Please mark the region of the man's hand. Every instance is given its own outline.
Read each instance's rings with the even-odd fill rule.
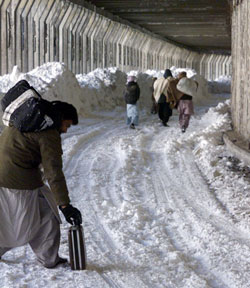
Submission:
[[[67,222],[71,224],[71,225],[75,224],[76,225],[80,225],[82,223],[82,219],[81,212],[76,208],[69,204],[68,205],[64,206],[66,205],[59,206],[59,208],[64,215],[65,218]]]

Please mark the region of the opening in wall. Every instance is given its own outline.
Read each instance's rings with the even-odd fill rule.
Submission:
[[[47,53],[47,49],[48,37],[48,32],[47,28],[48,30],[47,23],[44,23],[44,53],[46,54]]]
[[[53,26],[53,50],[54,60],[56,59],[57,53],[57,31],[56,27]]]
[[[79,35],[79,58],[80,62],[82,59],[82,52],[83,54],[82,45],[82,37],[83,36]]]
[[[36,52],[36,23],[33,19],[33,52]]]
[[[8,11],[6,11],[6,19],[7,35],[7,41],[6,45],[7,43],[7,48],[10,48],[11,44],[11,25],[10,18],[11,20],[10,16],[10,12]]]
[[[74,61],[75,59],[75,36],[72,32],[71,34],[71,60]]]
[[[122,62],[122,48],[121,44],[118,44],[118,48],[119,58],[119,63],[121,66]]]

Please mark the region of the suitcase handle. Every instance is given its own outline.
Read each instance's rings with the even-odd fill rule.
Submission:
[[[71,218],[73,225],[71,226],[81,226],[81,224],[77,224],[75,223],[75,219]]]

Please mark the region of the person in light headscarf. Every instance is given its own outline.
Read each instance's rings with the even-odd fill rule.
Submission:
[[[174,78],[173,77],[170,69],[166,69],[163,76],[155,81],[154,84],[154,96],[155,100],[158,105],[158,114],[159,118],[164,126],[167,127],[169,119],[172,115],[172,110],[176,103],[172,103],[172,100],[168,98],[168,94],[167,92],[170,80]]]
[[[194,96],[196,96],[198,86],[198,82],[194,81],[193,79],[187,78],[186,72],[184,71],[180,73],[179,72],[178,79],[179,79],[178,83],[176,87],[179,91],[183,93],[183,95],[180,99],[178,103],[178,107],[177,107],[179,114],[179,122],[181,129],[182,133],[185,133],[186,129],[188,128],[190,119],[191,117],[194,113],[193,101],[192,100]]]

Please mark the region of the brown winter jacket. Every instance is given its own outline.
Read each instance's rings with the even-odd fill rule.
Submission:
[[[180,99],[184,94],[185,93],[180,92],[176,87],[179,81],[179,79],[171,78],[169,81],[169,83],[167,91],[167,102],[171,103],[171,109],[176,108],[176,104],[178,103]]]
[[[54,129],[38,132],[24,133],[20,133],[15,127],[6,127],[3,131],[0,137],[0,187],[4,187],[13,189],[28,190],[32,190],[44,185],[42,178],[42,174],[38,165],[42,164],[44,171],[44,175],[50,186],[52,192],[58,205],[68,204],[70,202],[66,183],[62,168],[62,155],[61,138],[59,132]]]

